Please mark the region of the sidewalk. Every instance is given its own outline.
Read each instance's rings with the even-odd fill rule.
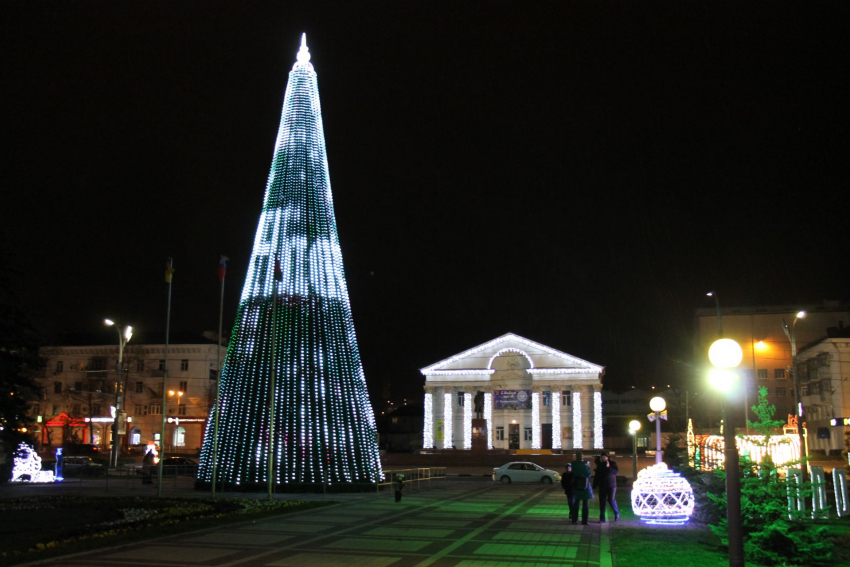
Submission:
[[[407,491],[401,504],[395,503],[391,494],[347,500],[326,508],[253,521],[59,558],[37,564],[55,566],[112,566],[131,567],[204,565],[211,567],[514,567],[612,566],[607,524],[573,525],[568,520],[564,496],[558,489],[537,485],[508,485],[450,480],[429,490]]]

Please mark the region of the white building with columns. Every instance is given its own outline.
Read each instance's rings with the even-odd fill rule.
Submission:
[[[423,449],[494,449],[521,450],[602,449],[602,383],[603,367],[508,332],[502,336],[421,369],[425,379],[425,405]]]

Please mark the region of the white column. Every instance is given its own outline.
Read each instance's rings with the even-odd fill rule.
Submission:
[[[426,392],[424,402],[424,418],[423,441],[423,448],[430,449],[434,449],[434,431],[433,408],[433,394],[430,392]]]
[[[560,391],[551,391],[551,398],[552,430],[552,449],[561,449],[561,402]]]
[[[468,450],[472,448],[472,419],[473,407],[472,394],[466,391],[463,395],[464,402],[463,415],[463,448]]]
[[[589,386],[585,386],[581,389],[583,390],[582,401],[582,433],[587,432],[587,439],[583,439],[583,444],[589,447],[593,445],[592,433],[593,417],[593,389]]]
[[[493,449],[493,431],[492,408],[492,396],[491,392],[485,392],[483,401],[484,405],[484,418],[487,424],[487,446],[488,450]]]
[[[573,390],[571,394],[572,396],[572,423],[573,445],[574,450],[583,448],[582,435],[582,408],[581,406],[582,398],[580,390]]]
[[[532,393],[532,449],[541,449],[541,435],[540,412],[540,403],[541,393],[536,391]]]
[[[593,414],[594,418],[593,443],[594,449],[604,449],[603,436],[602,400],[602,395],[601,391],[594,391],[593,396],[594,410]]]
[[[452,400],[453,392],[454,391],[444,392],[443,401],[443,417],[444,425],[443,448],[450,448],[453,446],[452,431],[453,427],[452,426],[453,415],[452,408],[453,398]]]

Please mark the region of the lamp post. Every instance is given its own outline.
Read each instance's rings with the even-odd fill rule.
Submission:
[[[804,413],[799,391],[799,382],[797,370],[797,366],[796,337],[795,333],[796,325],[798,320],[805,317],[805,311],[800,311],[796,315],[790,328],[783,317],[782,323],[783,329],[790,342],[792,358],[791,366],[791,370],[794,392],[795,408],[797,415],[796,424],[800,447],[801,456],[803,456],[805,451],[806,446],[803,431],[803,423]],[[803,482],[807,481],[807,465],[804,461],[800,468]]]
[[[127,325],[122,333],[121,329],[111,319],[105,319],[104,322],[107,326],[115,326],[119,340],[119,349],[117,367],[117,380],[115,390],[115,414],[112,429],[112,443],[110,459],[110,466],[117,467],[119,448],[118,436],[120,416],[123,408],[124,395],[121,378],[123,367],[123,353],[125,345],[132,338],[132,327]]]
[[[709,378],[712,386],[724,393],[723,402],[724,424],[724,444],[727,502],[727,524],[729,547],[729,567],[744,567],[743,537],[742,532],[741,498],[739,460],[735,434],[735,428],[732,422],[733,413],[730,409],[725,395],[733,390],[737,377],[730,369],[737,367],[743,358],[743,352],[739,344],[731,339],[718,339],[709,348],[708,357],[715,369],[711,371]]]
[[[632,420],[629,424],[630,433],[633,439],[633,481],[637,479],[637,460],[636,455],[637,449],[637,445],[636,441],[637,433],[641,426],[640,422],[636,420]]]
[[[655,460],[656,464],[661,463],[662,461],[661,436],[661,424],[662,414],[666,420],[666,416],[662,413],[666,408],[666,400],[662,397],[655,397],[650,400],[650,409],[655,413],[652,417],[656,424],[656,453]]]

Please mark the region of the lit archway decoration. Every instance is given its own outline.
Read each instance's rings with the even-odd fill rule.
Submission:
[[[662,462],[640,471],[631,492],[632,509],[641,519],[649,524],[683,524],[689,519],[694,509],[694,497],[692,488],[686,479],[682,478],[679,474],[669,470],[666,464]]]

